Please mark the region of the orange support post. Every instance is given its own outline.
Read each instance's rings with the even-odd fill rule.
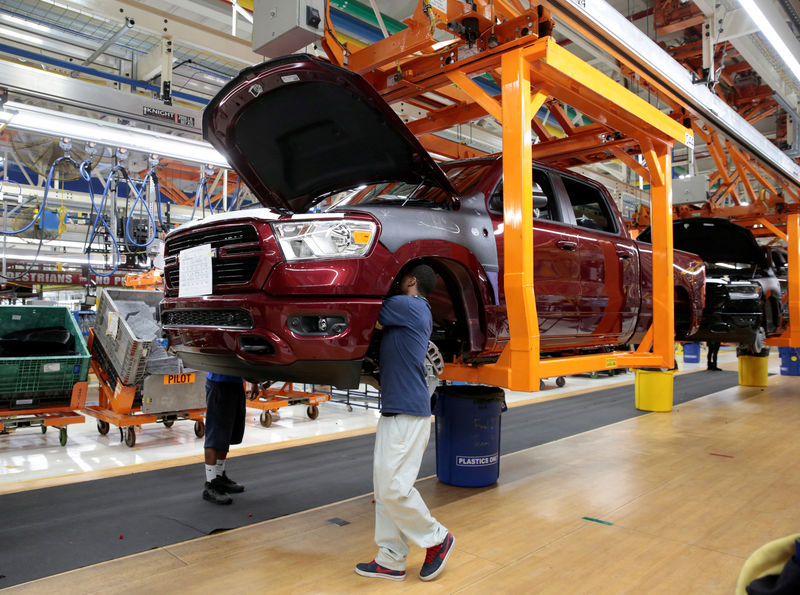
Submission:
[[[766,341],[767,345],[783,347],[800,347],[800,214],[792,214],[787,216],[787,232],[785,237],[788,245],[788,293],[789,315],[789,325],[780,336],[771,338]]]

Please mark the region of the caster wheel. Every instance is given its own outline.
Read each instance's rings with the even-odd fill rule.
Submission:
[[[272,424],[272,416],[270,412],[266,410],[261,412],[259,420],[262,426],[266,427],[270,427]]]
[[[97,428],[98,432],[102,435],[104,435],[108,434],[110,427],[109,423],[102,420],[98,420],[97,423]]]
[[[317,419],[319,415],[319,411],[318,406],[314,405],[315,406],[311,406],[307,407],[307,414],[309,418],[313,420]]]
[[[174,420],[164,420],[163,423],[164,427],[169,428],[171,428],[174,424]]]
[[[59,428],[59,442],[62,447],[66,445],[67,441],[67,429],[65,428]]]
[[[203,421],[197,420],[194,425],[194,429],[195,435],[199,438],[204,437],[205,433],[205,425]]]
[[[353,410],[352,406],[348,404],[347,406],[347,410],[348,412],[352,412]]]
[[[44,434],[47,432],[47,426],[43,426],[45,425],[41,426],[41,433]]]
[[[560,389],[560,387],[564,387],[566,383],[565,378],[562,376],[561,376],[556,379],[556,384]]]
[[[545,389],[545,385],[544,381],[540,379],[539,384],[539,390],[543,390]]]
[[[125,444],[129,447],[133,448],[136,442],[136,438],[134,426],[128,426],[125,432],[125,436],[124,438]]]

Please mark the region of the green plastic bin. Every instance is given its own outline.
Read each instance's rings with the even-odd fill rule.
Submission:
[[[0,410],[34,409],[69,405],[74,384],[87,380],[90,362],[90,357],[82,333],[69,309],[61,306],[38,306],[0,306],[0,334],[5,335],[11,332],[43,327],[58,326],[66,328],[75,339],[75,349],[79,355],[63,356],[16,357],[0,357]]]

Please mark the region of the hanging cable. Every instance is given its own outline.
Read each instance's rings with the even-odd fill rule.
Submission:
[[[75,160],[68,156],[62,156],[53,162],[49,170],[42,200],[40,207],[36,215],[31,222],[22,229],[14,231],[0,230],[0,233],[7,235],[16,235],[24,232],[31,228],[39,219],[44,220],[44,211],[50,186],[52,183],[52,178],[54,170],[59,163],[66,160],[72,163],[76,168],[80,166]]]
[[[198,184],[197,188],[192,212],[190,220],[193,220],[197,208],[201,203],[204,197],[206,199],[211,215],[215,213],[208,190],[207,176],[203,176],[203,177]]]
[[[145,184],[149,176],[153,180],[155,191],[155,195],[158,219],[158,222],[160,226],[160,231],[167,233],[169,230],[165,222],[164,224],[161,203],[161,192],[159,180],[155,167],[153,167],[145,174]]]
[[[241,180],[237,179],[231,199],[228,204],[227,212],[236,210],[236,204],[238,199],[238,195],[240,188],[240,181]]]
[[[33,220],[26,226],[20,230],[9,232],[4,229],[0,231],[3,235],[16,235],[25,231],[35,224],[37,220],[44,221],[44,212],[49,189],[52,182],[52,175],[57,165],[62,161],[67,160],[77,167],[79,167],[76,161],[67,155],[57,159],[52,163],[48,173],[47,182],[44,192],[40,208]],[[44,241],[44,233],[40,232],[37,250],[33,258],[24,271],[20,274],[16,276],[9,276],[0,274],[0,278],[13,282],[19,280],[28,275],[36,264]],[[20,188],[20,197],[21,195],[21,186]]]
[[[125,178],[128,185],[135,195],[134,201],[130,208],[125,226],[125,235],[127,241],[137,247],[141,248],[149,246],[157,237],[155,220],[146,200],[147,186],[150,177],[154,174],[154,170],[152,169],[147,172],[141,185],[138,189],[133,181],[125,170]],[[150,239],[144,243],[139,243],[131,237],[129,227],[138,201],[141,201],[149,217],[152,231]]]
[[[115,273],[119,266],[121,255],[119,246],[114,233],[102,216],[102,213],[113,176],[119,170],[125,171],[123,166],[117,165],[112,168],[105,184],[99,208],[97,206],[94,199],[94,194],[91,182],[91,163],[87,160],[81,164],[79,170],[82,178],[88,182],[89,186],[89,193],[92,209],[96,214],[94,223],[92,227],[87,245],[87,264],[91,271],[98,277],[109,277]],[[91,262],[91,246],[97,231],[98,225],[101,221],[107,231],[115,249],[115,254],[114,265],[110,272],[106,273],[101,273],[95,270]]]

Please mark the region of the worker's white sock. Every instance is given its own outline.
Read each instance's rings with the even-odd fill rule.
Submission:
[[[224,460],[218,460],[215,466],[216,468],[216,472],[217,476],[222,476],[224,472],[226,459],[222,459]]]
[[[217,475],[217,465],[211,465],[205,464],[205,468],[206,480],[208,482],[212,481]]]

